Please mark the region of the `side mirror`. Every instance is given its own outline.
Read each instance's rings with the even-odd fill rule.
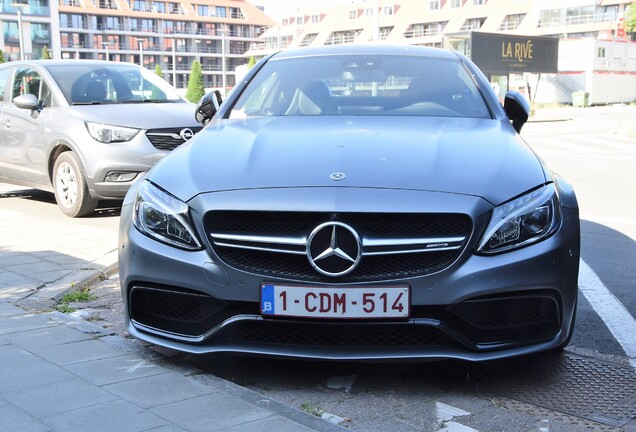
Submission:
[[[510,119],[515,130],[519,133],[529,117],[531,109],[528,101],[520,92],[513,90],[506,92],[504,103],[504,110]]]
[[[25,95],[18,96],[13,99],[13,103],[20,109],[25,109],[33,111],[35,110],[39,110],[39,103],[38,99],[35,95],[31,94],[23,94]]]
[[[196,121],[204,126],[206,126],[216,114],[219,110],[222,102],[222,97],[220,91],[216,90],[204,95],[198,103],[195,112],[195,117]]]

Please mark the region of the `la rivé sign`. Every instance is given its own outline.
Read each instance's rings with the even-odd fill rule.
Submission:
[[[500,74],[521,72],[544,73],[558,72],[558,38],[496,34],[473,32],[471,36],[471,59],[486,73],[493,73]]]

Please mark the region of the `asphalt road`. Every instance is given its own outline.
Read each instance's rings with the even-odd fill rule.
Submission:
[[[636,106],[575,109],[543,110],[538,117],[552,121],[528,123],[522,132],[527,141],[555,171],[573,183],[580,201],[582,222],[582,259],[591,269],[601,285],[633,320],[622,321],[612,308],[601,310],[581,295],[576,330],[570,346],[563,355],[541,355],[509,361],[476,365],[459,362],[370,364],[290,361],[230,356],[190,356],[164,352],[207,373],[222,377],[309,412],[334,415],[348,429],[360,431],[506,431],[513,430],[552,431],[615,430],[636,431],[636,383],[630,341],[621,340],[609,329],[614,326],[630,329],[636,314],[635,263],[636,257],[636,205],[632,197],[636,179]],[[28,191],[0,194],[3,207],[68,226],[71,232],[74,226],[111,230],[115,243],[118,211],[109,206],[92,218],[77,220],[66,219],[57,209],[50,194]],[[102,282],[96,289],[110,294],[110,303],[118,301],[116,279]],[[110,313],[102,324],[115,325],[119,313]]]

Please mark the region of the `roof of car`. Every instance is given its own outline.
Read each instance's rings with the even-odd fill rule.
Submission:
[[[359,54],[400,55],[407,55],[439,58],[458,59],[457,53],[446,49],[408,45],[376,44],[343,44],[341,45],[336,45],[291,49],[277,53],[274,57],[277,59],[327,55],[355,55]]]

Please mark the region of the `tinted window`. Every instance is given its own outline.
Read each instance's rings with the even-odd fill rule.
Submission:
[[[232,118],[259,116],[324,115],[394,115],[468,117],[490,118],[490,113],[473,78],[461,61],[454,59],[423,57],[417,56],[379,55],[342,56],[334,55],[275,60],[269,61],[258,73],[242,94],[230,114]]]
[[[59,86],[68,102],[72,104],[130,103],[141,102],[164,102],[183,101],[176,91],[167,82],[152,72],[137,67],[133,65],[110,65],[70,63],[66,65],[47,66],[49,71]]]

